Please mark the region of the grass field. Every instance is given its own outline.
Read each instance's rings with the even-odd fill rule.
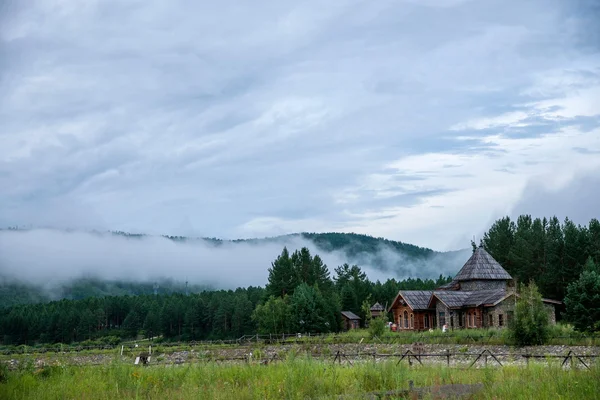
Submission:
[[[396,365],[395,361],[374,363],[368,362],[350,365],[337,365],[304,357],[291,357],[284,361],[267,365],[206,363],[172,366],[141,367],[117,362],[101,366],[74,367],[57,365],[37,369],[31,365],[16,371],[0,370],[0,399],[101,399],[130,398],[182,399],[186,398],[218,399],[281,399],[336,398],[340,395],[347,395],[353,398],[362,394],[390,390],[407,389],[411,379],[416,387],[482,383],[484,388],[471,399],[597,399],[600,392],[600,369],[597,365],[590,370],[563,370],[558,364],[521,367],[486,368],[465,370],[440,366],[409,367],[405,364]]]

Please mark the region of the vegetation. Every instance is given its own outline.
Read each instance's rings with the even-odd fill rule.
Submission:
[[[441,276],[436,280],[407,279],[399,282],[392,278],[384,283],[369,281],[359,267],[344,265],[336,269],[336,276],[331,280],[327,267],[318,255],[312,256],[306,247],[290,255],[286,248],[273,263],[266,288],[252,287],[226,291],[204,291],[200,293],[106,297],[56,301],[43,304],[20,305],[0,310],[0,337],[5,345],[45,343],[70,343],[96,339],[107,336],[127,338],[160,336],[168,340],[195,340],[236,339],[244,335],[257,333],[310,332],[337,332],[340,328],[340,312],[342,308],[362,315],[360,305],[368,297],[385,304],[401,289],[432,289],[451,280]],[[352,295],[350,300],[343,296],[350,291]]]
[[[596,398],[600,387],[600,369],[594,366],[591,371],[562,369],[559,365],[531,365],[527,368],[506,366],[502,368],[457,369],[438,366],[410,367],[406,364],[397,365],[395,360],[375,363],[371,362],[356,364],[351,368],[309,358],[291,356],[287,361],[266,365],[228,364],[214,363],[190,364],[176,368],[167,368],[160,366],[144,368],[117,363],[102,366],[72,367],[58,365],[39,368],[29,366],[19,371],[7,371],[4,383],[0,383],[0,398],[9,399],[33,398],[42,400],[64,398],[93,399],[120,398],[153,398],[176,399],[192,398],[231,399],[274,399],[337,398],[342,394],[352,398],[367,393],[408,389],[409,381],[413,381],[415,387],[430,387],[434,390],[441,385],[462,383],[467,384],[483,383],[483,389],[471,397],[479,399],[514,398],[555,398],[559,393],[570,398],[585,399]]]
[[[367,300],[387,305],[400,290],[430,290],[449,282],[452,278],[440,276],[437,280],[408,278],[402,281],[391,279],[383,282],[371,282],[358,265],[345,264],[335,267],[333,278],[320,256],[311,254],[306,247],[291,254],[285,248],[269,268],[269,279],[265,288],[253,287],[213,291],[193,287],[188,296],[163,290],[154,296],[155,285],[146,284],[141,291],[136,284],[113,283],[98,291],[98,282],[83,280],[68,292],[68,296],[78,300],[64,300],[38,304],[23,304],[0,308],[0,340],[5,345],[48,343],[67,343],[96,340],[106,337],[129,338],[159,336],[166,340],[190,340],[233,339],[247,334],[297,332],[337,332],[340,328],[340,310],[351,311],[360,316],[363,322],[369,320],[362,304]],[[562,225],[557,218],[534,219],[525,214],[513,222],[507,217],[496,221],[482,239],[483,246],[520,282],[534,281],[543,296],[561,301],[566,293],[567,318],[577,330],[590,331],[598,330],[600,278],[596,262],[600,256],[600,222],[594,218],[587,226],[578,226],[567,218]],[[409,260],[428,260],[433,251],[414,246],[353,234],[304,234],[305,238],[313,241],[327,251],[343,249],[353,257],[370,254],[385,246],[410,254]],[[29,296],[22,286],[5,284],[0,291],[0,295],[24,301],[38,301],[39,297]],[[138,295],[106,296],[117,290],[116,294],[131,293]],[[217,247],[222,241],[207,239]],[[134,240],[139,240],[140,235],[129,235]],[[187,238],[168,238],[180,241]],[[179,291],[173,283],[172,291]]]
[[[568,320],[579,330],[589,332],[596,331],[600,331],[600,266],[593,261],[590,257],[586,263],[584,269],[580,275],[578,280],[569,284],[564,302],[565,302]]]
[[[520,346],[537,345],[545,344],[548,340],[550,332],[549,327],[549,318],[548,313],[542,301],[542,298],[535,283],[531,282],[528,286],[521,287],[514,313],[514,321],[511,322],[509,327],[511,335],[515,343]]]
[[[600,222],[596,219],[592,219],[587,226],[577,225],[568,218],[561,224],[557,217],[533,219],[530,215],[521,215],[515,222],[508,217],[497,220],[484,235],[481,242],[486,250],[520,283],[535,282],[544,297],[563,301],[569,284],[578,280],[586,262],[590,258],[598,262],[600,258]]]

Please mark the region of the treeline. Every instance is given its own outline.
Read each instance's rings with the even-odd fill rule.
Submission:
[[[341,328],[340,310],[348,310],[364,317],[363,303],[368,304],[379,302],[384,306],[392,300],[400,289],[427,290],[449,282],[451,278],[441,276],[436,280],[409,279],[401,281],[390,279],[383,283],[370,281],[358,266],[345,264],[336,268],[334,278],[318,255],[313,256],[306,247],[291,254],[285,249],[272,264],[266,288],[256,287],[241,288],[234,290],[205,291],[200,293],[106,297],[56,301],[43,304],[18,305],[0,310],[0,337],[4,344],[68,343],[108,338],[162,337],[167,340],[200,340],[233,339],[259,331],[271,333],[288,332],[335,332]]]
[[[10,307],[20,304],[48,302],[54,300],[65,299],[76,300],[91,297],[120,296],[134,296],[152,294],[161,294],[184,293],[197,293],[213,289],[208,285],[186,284],[168,279],[161,279],[154,282],[136,282],[117,280],[107,280],[96,278],[82,278],[63,283],[51,288],[46,288],[17,281],[0,278],[0,308]]]
[[[596,219],[592,219],[587,226],[583,225],[577,225],[567,217],[562,224],[558,218],[533,218],[529,215],[520,215],[515,222],[508,217],[497,220],[483,237],[481,243],[490,254],[520,283],[535,281],[544,297],[560,300],[564,299],[568,285],[578,280],[588,259],[600,263],[600,222]]]

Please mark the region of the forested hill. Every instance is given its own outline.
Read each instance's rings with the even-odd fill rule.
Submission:
[[[264,260],[250,260],[239,257],[247,264],[257,264],[252,266],[256,270],[266,272],[273,260],[286,245],[291,251],[306,245],[325,258],[329,254],[335,254],[334,262],[327,263],[330,271],[343,263],[354,264],[378,273],[370,279],[381,279],[430,278],[437,279],[441,274],[447,276],[456,273],[468,256],[470,250],[444,253],[406,243],[352,233],[299,233],[275,237],[251,239],[225,240],[214,238],[197,238],[177,236],[162,236],[170,241],[193,245],[201,243],[208,248],[218,248],[229,253],[236,252],[236,249],[250,246],[265,249]],[[47,290],[23,280],[7,279],[0,270],[0,305],[7,306],[24,303],[33,303],[61,299],[82,299],[88,297],[131,295],[182,293],[186,291],[185,278],[158,281],[158,288],[153,287],[156,282],[131,279],[108,279],[89,276],[85,278],[74,276]],[[113,237],[136,241],[155,237],[149,235],[120,232],[89,232],[85,234],[100,238]],[[191,293],[215,287],[236,289],[227,284],[215,285],[190,278],[187,291]],[[28,231],[21,229],[12,229],[1,233],[15,235]],[[202,268],[218,268],[218,265],[204,264]],[[254,283],[264,287],[267,281]],[[55,268],[64,268],[61,264]]]

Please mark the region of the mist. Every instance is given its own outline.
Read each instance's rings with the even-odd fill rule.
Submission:
[[[358,263],[371,281],[384,281],[390,278],[402,279],[408,277],[433,277],[445,272],[432,260],[418,264],[408,263],[403,255],[391,249],[383,247],[376,255],[365,255],[358,260],[349,260],[342,251],[327,252],[320,250],[310,241],[298,236],[281,237],[275,240],[255,243],[245,242],[224,242],[217,246],[208,241],[192,239],[180,242],[157,236],[129,237],[107,233],[36,229],[0,231],[0,277],[42,286],[49,289],[79,278],[91,278],[143,282],[166,279],[220,288],[230,288],[266,285],[269,267],[286,245],[290,252],[303,247],[309,248],[312,254],[318,254],[328,266],[333,277],[335,267],[347,262],[351,264]],[[391,266],[387,270],[375,269],[371,265],[382,260]],[[402,271],[392,267],[402,265]]]

